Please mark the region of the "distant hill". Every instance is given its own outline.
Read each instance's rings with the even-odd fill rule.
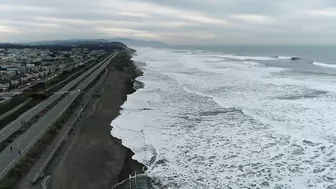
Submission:
[[[127,45],[128,46],[139,46],[156,47],[169,47],[170,45],[166,43],[158,41],[149,41],[136,39],[124,38],[116,38],[112,39],[109,39],[109,41],[118,41],[123,43]]]
[[[102,39],[69,39],[67,40],[59,40],[41,41],[25,43],[23,44],[34,45],[63,45],[67,46],[71,45],[86,44],[91,43],[89,44],[105,43],[109,41]]]
[[[110,42],[107,40],[59,40],[57,41],[45,41],[28,43],[16,44],[4,43],[0,44],[0,48],[37,48],[41,49],[62,50],[70,50],[75,47],[80,48],[87,48],[91,50],[95,50],[102,49],[109,51],[120,50],[124,50],[129,48],[124,44],[120,42]]]
[[[21,44],[28,45],[62,45],[69,46],[73,45],[90,44],[96,44],[112,42],[119,42],[127,45],[128,46],[139,46],[158,47],[167,47],[170,45],[168,44],[163,42],[157,41],[149,41],[136,39],[124,38],[114,38],[112,39],[78,39],[60,40],[40,41],[36,42],[24,43]]]
[[[111,42],[110,40],[102,39],[69,39],[67,40],[58,40],[42,41],[26,43],[24,44],[33,45],[60,45],[69,46],[74,45],[91,44],[96,44],[107,43]],[[114,44],[119,45],[126,47],[124,44],[116,42],[116,43]]]
[[[115,38],[111,39],[76,39],[62,40],[58,40],[42,41],[26,43],[21,43],[24,45],[34,45],[32,46],[41,45],[55,45],[74,46],[86,44],[97,44],[113,42],[114,44],[118,46],[127,48],[126,45],[129,46],[136,46],[157,47],[169,47],[169,44],[163,42],[157,41],[148,41],[136,39],[124,38]],[[120,42],[119,44],[116,42]]]

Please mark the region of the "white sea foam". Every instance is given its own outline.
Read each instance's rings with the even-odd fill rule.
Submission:
[[[209,57],[221,58],[224,59],[241,60],[259,61],[266,61],[283,60],[292,60],[293,58],[297,58],[299,57],[289,56],[285,56],[269,57],[251,56],[241,56],[230,54],[217,54],[201,53],[195,53],[198,55]]]
[[[317,62],[313,62],[312,64],[318,66],[328,68],[336,68],[336,64],[329,64]]]
[[[336,78],[331,76],[290,75],[287,69],[270,67],[264,67],[259,64],[239,63],[228,60],[216,61],[207,61],[209,57],[216,57],[216,54],[200,56],[196,56],[190,52],[176,53],[171,50],[139,49],[134,60],[146,63],[144,67],[144,75],[137,79],[145,84],[145,87],[128,96],[120,116],[112,122],[112,135],[122,139],[124,145],[131,148],[135,153],[134,158],[146,164],[149,169],[147,173],[153,178],[169,188],[193,189],[198,188],[304,188],[332,188],[336,180],[336,146],[336,119],[336,92],[333,88]]]
[[[244,61],[244,63],[250,65],[255,66],[260,65],[260,63],[251,61]]]
[[[259,60],[263,61],[272,60],[278,60],[278,58],[266,57],[250,56],[242,56],[227,54],[228,55],[218,54],[216,55],[211,55],[215,57],[230,59],[239,60]]]
[[[298,58],[297,57],[291,56],[278,56],[277,58],[281,60],[290,60],[294,58]]]

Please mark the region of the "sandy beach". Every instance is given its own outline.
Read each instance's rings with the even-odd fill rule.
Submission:
[[[76,128],[71,140],[64,148],[64,151],[60,153],[60,157],[56,158],[55,165],[52,171],[52,180],[51,185],[53,189],[100,189],[111,188],[120,181],[123,180],[136,170],[141,170],[143,165],[131,159],[133,153],[128,149],[121,145],[121,141],[111,136],[110,132],[112,128],[110,125],[111,121],[119,115],[120,107],[127,98],[127,94],[134,92],[133,85],[133,80],[136,76],[133,70],[127,69],[120,71],[116,69],[113,61],[109,67],[109,71],[97,97],[93,99],[80,123]]]

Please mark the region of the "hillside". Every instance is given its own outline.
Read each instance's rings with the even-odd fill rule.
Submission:
[[[62,50],[70,50],[73,48],[87,48],[90,50],[94,50],[103,49],[107,51],[120,50],[124,50],[129,48],[124,44],[120,42],[109,42],[105,40],[98,40],[100,41],[94,40],[82,40],[78,41],[70,40],[66,40],[64,41],[47,41],[30,43],[18,44],[4,43],[0,44],[0,48],[36,48],[41,49]]]
[[[129,46],[138,46],[155,47],[169,47],[170,45],[166,43],[158,41],[149,41],[136,39],[124,38],[113,38],[115,39],[110,39],[110,41],[118,41],[123,43]]]

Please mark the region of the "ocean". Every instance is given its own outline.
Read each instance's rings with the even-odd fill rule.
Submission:
[[[150,48],[135,48],[137,52],[133,59],[144,74],[136,79],[145,84],[143,88],[130,95],[122,107],[121,115],[110,123],[113,127],[111,134],[116,137],[122,139],[123,144],[133,150],[135,154],[133,158],[145,164],[148,168],[147,175],[162,188],[196,189],[255,188],[267,188],[288,189],[323,188],[332,189],[336,188],[336,64],[335,46],[245,46],[198,47],[183,47],[160,49]],[[292,57],[299,57],[299,60],[291,60]]]

